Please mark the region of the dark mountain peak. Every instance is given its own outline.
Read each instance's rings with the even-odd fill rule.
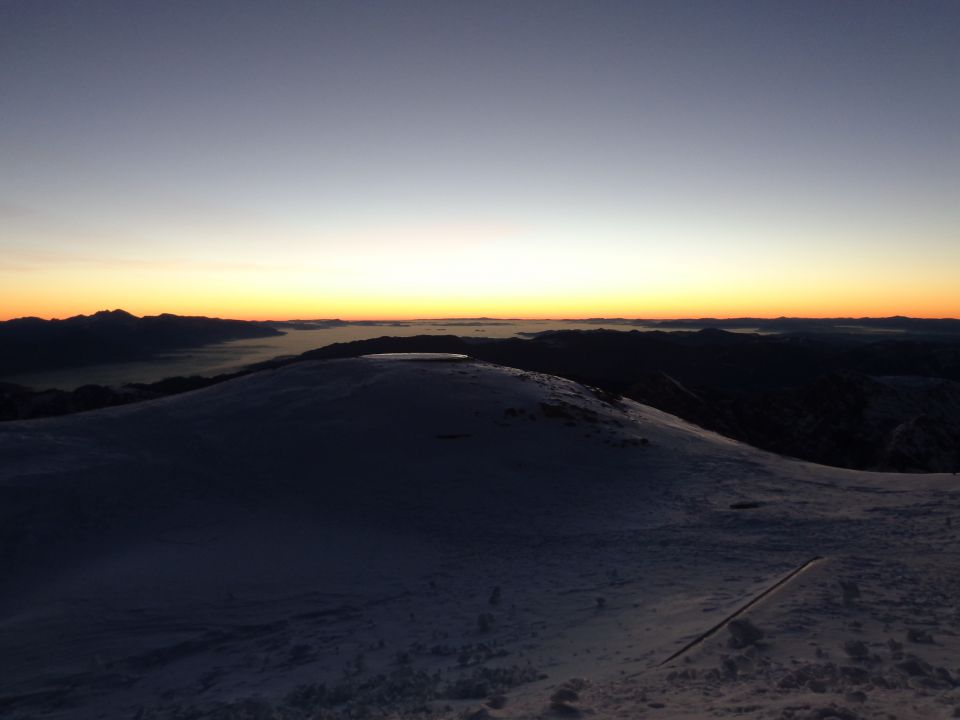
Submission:
[[[89,319],[96,322],[100,322],[104,321],[111,322],[134,322],[138,320],[138,317],[122,309],[116,309],[112,310],[101,310],[91,315]]]
[[[115,309],[113,310],[101,310],[91,315],[87,316],[80,315],[67,320],[68,323],[100,328],[108,327],[125,328],[129,328],[134,326],[139,322],[139,318],[121,309]]]
[[[49,321],[35,316],[24,316],[26,317],[15,318],[4,322],[8,325],[13,326],[33,326],[45,324]]]

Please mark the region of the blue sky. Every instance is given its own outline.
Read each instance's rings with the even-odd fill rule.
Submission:
[[[470,314],[667,316],[693,314],[959,314],[960,293],[960,4],[953,2],[289,2],[5,1],[0,11],[0,315],[63,315],[105,307],[250,316],[390,316]]]

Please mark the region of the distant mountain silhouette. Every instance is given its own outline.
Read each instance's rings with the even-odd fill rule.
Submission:
[[[768,318],[739,318],[723,319],[709,318],[654,321],[636,321],[645,325],[676,329],[692,329],[711,328],[731,330],[744,329],[754,329],[765,332],[786,333],[846,334],[863,333],[905,333],[931,335],[960,335],[960,320],[952,318],[933,319],[893,316],[884,318],[802,318],[790,317]]]
[[[29,317],[0,322],[0,376],[26,372],[73,367],[103,362],[115,362],[149,358],[158,353],[235,339],[263,337],[284,334],[278,330],[263,323],[202,317],[179,316],[170,314],[139,317],[119,309],[110,311],[104,310],[91,315],[80,315],[61,320],[47,320]]]

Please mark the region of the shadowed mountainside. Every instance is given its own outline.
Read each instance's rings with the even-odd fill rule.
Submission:
[[[303,355],[315,359],[379,352],[464,352],[484,360],[567,377],[652,406],[760,448],[829,465],[870,470],[954,472],[960,469],[960,344],[952,339],[880,339],[833,335],[751,335],[710,329],[697,332],[558,331],[542,334],[530,340],[480,341],[449,337],[387,338],[324,348]]]

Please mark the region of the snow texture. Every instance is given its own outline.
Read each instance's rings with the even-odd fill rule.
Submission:
[[[828,718],[951,717],[960,703],[957,477],[950,475],[881,474],[834,469],[781,458],[712,434],[664,413],[558,378],[456,358],[375,357],[301,363],[161,400],[64,417],[0,425],[0,716],[7,718],[316,718],[413,715],[421,717]],[[745,605],[814,557],[821,557],[741,613]],[[704,634],[674,660],[663,661]]]

